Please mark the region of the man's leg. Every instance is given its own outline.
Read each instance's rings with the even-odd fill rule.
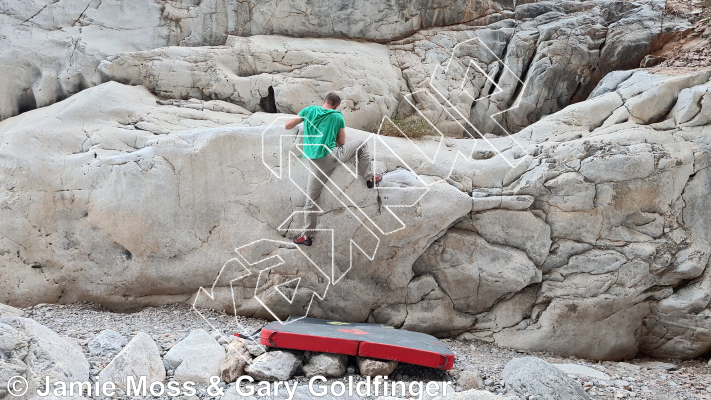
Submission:
[[[310,172],[307,181],[306,191],[307,195],[306,202],[304,208],[304,230],[301,236],[306,236],[310,238],[315,238],[317,231],[313,230],[316,228],[318,216],[318,208],[317,203],[324,185],[327,181],[328,177],[335,167],[335,160],[329,155],[321,159],[315,160],[309,160],[309,168]]]
[[[335,148],[333,153],[339,161],[346,162],[357,155],[357,164],[359,175],[363,177],[366,181],[371,180],[374,176],[371,157],[369,151],[369,147],[366,141],[360,140],[353,140],[346,142],[343,146]]]

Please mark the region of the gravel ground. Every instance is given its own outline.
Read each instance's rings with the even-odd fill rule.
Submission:
[[[562,358],[542,353],[531,353],[501,348],[483,341],[465,341],[446,339],[442,341],[455,352],[457,359],[453,370],[445,372],[430,368],[401,364],[390,377],[395,380],[414,381],[456,381],[461,370],[475,370],[484,381],[487,390],[507,396],[513,396],[504,389],[500,375],[507,362],[513,358],[532,355],[553,363],[569,363],[583,365],[608,374],[611,380],[604,381],[581,377],[574,378],[583,386],[592,399],[607,399],[628,398],[658,400],[711,399],[711,367],[702,359],[684,361],[668,360],[634,359],[626,363],[608,362],[597,362],[573,358]],[[88,354],[87,343],[103,329],[112,329],[119,332],[129,340],[139,332],[148,333],[162,349],[163,354],[192,330],[202,328],[208,331],[213,329],[187,305],[174,305],[147,309],[133,314],[123,314],[106,311],[99,306],[90,304],[69,305],[41,305],[23,309],[26,317],[32,318],[60,334],[74,339],[82,347],[91,365],[91,375],[95,376],[111,360]],[[229,338],[235,331],[235,317],[205,309],[204,313],[213,327]],[[238,317],[238,321],[250,332],[261,328],[267,321],[257,319]],[[296,377],[299,382],[306,382],[305,377]],[[200,398],[207,396],[199,392]]]

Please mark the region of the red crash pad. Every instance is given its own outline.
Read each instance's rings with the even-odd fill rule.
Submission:
[[[397,361],[447,370],[453,368],[455,356],[453,352],[433,336],[422,333],[396,329],[387,325],[360,323],[350,323],[309,318],[302,319],[285,323],[273,322],[267,325],[261,330],[260,341],[263,345],[288,349],[345,354]]]

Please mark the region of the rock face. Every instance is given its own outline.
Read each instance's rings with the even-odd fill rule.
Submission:
[[[520,4],[499,0],[457,0],[444,5],[423,0],[354,6],[346,1],[207,1],[195,5],[177,1],[141,0],[130,5],[92,0],[87,4],[66,6],[46,1],[13,4],[0,9],[0,64],[8,77],[0,85],[0,120],[62,99],[81,90],[111,79],[145,85],[158,95],[172,98],[225,99],[254,111],[293,112],[329,91],[338,90],[349,101],[344,106],[353,127],[376,130],[383,116],[394,117],[399,121],[411,117],[419,110],[443,132],[454,136],[514,132],[570,103],[583,100],[606,72],[636,67],[643,57],[689,26],[676,18],[662,15],[664,0],[563,2]],[[42,54],[32,54],[39,47]]]
[[[298,186],[306,181],[307,169],[296,159],[291,160],[291,179],[275,176],[260,160],[263,127],[234,127],[245,119],[245,115],[156,104],[156,99],[145,88],[109,83],[85,91],[61,103],[2,122],[2,205],[2,224],[21,224],[4,232],[20,232],[20,225],[29,227],[34,222],[79,223],[81,228],[71,227],[58,236],[40,234],[0,239],[5,262],[0,268],[14,271],[0,274],[2,286],[20,288],[20,292],[5,295],[18,305],[39,294],[44,302],[94,300],[123,309],[191,299],[201,286],[211,288],[224,264],[234,258],[235,243],[249,243],[264,237],[263,246],[246,255],[254,262],[272,252],[289,261],[275,270],[264,287],[259,279],[263,265],[253,265],[251,275],[233,284],[239,313],[274,318],[253,296],[258,281],[263,300],[282,316],[303,315],[313,295],[328,290],[329,281],[339,280],[346,270],[332,270],[330,245],[317,246],[307,255],[281,243],[290,241],[281,236],[301,228],[301,219],[279,226],[305,203]],[[365,295],[363,301],[345,308],[337,302],[312,307],[313,316],[338,315],[338,319],[366,320],[376,303],[386,295],[405,299],[407,283],[412,277],[411,263],[448,227],[471,210],[471,198],[441,179],[430,179],[427,196],[416,201],[426,186],[409,171],[398,169],[393,158],[390,175],[388,187],[420,185],[418,193],[392,189],[384,206],[415,202],[417,206],[381,213],[377,191],[367,191],[362,180],[350,178],[345,169],[338,169],[333,178],[345,183],[344,192],[385,232],[398,230],[404,224],[422,234],[408,236],[401,231],[375,237],[358,220],[339,212],[330,212],[320,219],[321,226],[340,226],[336,245],[348,246],[352,236],[364,247],[378,246],[373,260],[357,255],[352,268],[331,295],[344,301]],[[214,300],[201,293],[197,305],[232,310],[233,300],[229,281],[241,277],[244,271],[233,259],[219,279]],[[62,151],[38,163],[20,158],[36,156],[18,151],[29,135],[63,137]],[[303,271],[300,289],[291,303],[272,287],[289,281]],[[292,143],[302,140],[278,127],[271,129],[266,146],[278,146],[280,134],[291,138],[285,150],[298,151]],[[35,194],[49,192],[72,199],[74,206],[61,205],[46,197],[37,204]],[[322,205],[327,210],[341,209],[345,197],[327,196]],[[91,145],[81,124],[101,142],[108,137],[112,145]],[[64,190],[61,175],[74,173],[86,167],[87,172],[65,181],[72,189]],[[29,217],[15,218],[14,210],[38,207]],[[335,254],[336,265],[349,265],[349,253]],[[63,128],[56,118],[88,121]],[[46,287],[46,275],[37,274],[39,269],[63,283]],[[70,158],[66,172],[51,166]],[[17,241],[31,251],[10,252]],[[23,244],[44,236],[43,247]],[[350,138],[368,138],[368,133],[351,131]],[[166,260],[164,266],[146,267],[159,259]],[[407,261],[391,263],[397,253]],[[26,184],[32,194],[19,194]],[[132,193],[132,202],[118,193]],[[58,151],[39,146],[36,151]],[[116,125],[109,127],[106,118],[113,119]],[[88,281],[97,283],[90,288],[82,284]],[[265,197],[272,200],[268,205],[260,203]],[[118,261],[122,268],[107,268]],[[392,138],[392,143],[403,143],[403,139]],[[225,124],[233,127],[209,129]],[[60,208],[71,213],[54,213]]]
[[[112,357],[118,353],[127,343],[126,339],[118,332],[109,329],[107,330],[102,330],[98,336],[91,340],[88,344],[90,354],[95,355],[100,355],[104,357]]]
[[[385,41],[411,34],[423,27],[450,25],[455,23],[502,18],[502,11],[512,8],[509,1],[488,1],[456,0],[445,7],[428,1],[398,2],[360,7],[353,13],[353,6],[346,2],[304,1],[286,3],[278,1],[208,1],[195,4],[172,0],[167,1],[141,0],[127,4],[122,2],[91,0],[83,3],[61,4],[47,0],[3,4],[0,13],[0,63],[5,74],[0,86],[0,120],[27,110],[48,105],[90,86],[98,84],[103,79],[96,69],[99,63],[108,56],[130,51],[149,50],[166,46],[202,46],[224,44],[229,35],[246,36],[264,34],[281,34],[300,37],[327,36]]]
[[[0,122],[0,232],[0,301],[17,306],[46,302],[91,301],[124,310],[155,304],[198,300],[196,305],[270,319],[304,315],[341,320],[369,321],[446,336],[467,332],[505,346],[597,359],[624,359],[641,353],[656,357],[697,357],[711,350],[708,322],[711,242],[710,188],[711,142],[708,137],[711,121],[710,72],[675,75],[639,70],[609,74],[593,91],[589,100],[569,106],[510,137],[485,140],[427,138],[415,141],[348,130],[349,138],[371,139],[378,169],[387,173],[379,190],[369,191],[342,166],[332,176],[338,186],[323,199],[319,228],[334,229],[334,247],[354,250],[331,253],[331,237],[325,232],[310,249],[295,249],[286,238],[300,231],[306,167],[293,155],[300,137],[268,124],[280,115],[253,114],[221,100],[159,100],[145,88],[110,82],[86,90],[62,102]]]
[[[390,43],[394,62],[402,68],[406,86],[417,106],[403,101],[399,110],[402,115],[409,115],[417,109],[446,133],[477,138],[486,133],[498,134],[516,132],[573,102],[584,100],[604,75],[614,70],[635,68],[649,51],[669,37],[668,33],[690,27],[674,19],[663,21],[664,1],[634,2],[565,2],[533,3],[517,5],[512,17],[475,30],[425,30],[398,42]]]
[[[612,74],[601,84],[590,101],[571,106],[523,130],[515,138],[537,144],[540,154],[520,177],[501,188],[488,182],[474,191],[499,195],[529,195],[535,197],[529,217],[521,219],[523,211],[503,210],[476,212],[442,236],[414,265],[424,280],[433,273],[446,296],[440,303],[452,302],[455,311],[467,316],[467,303],[457,302],[458,296],[475,292],[452,289],[452,279],[441,279],[440,269],[452,264],[466,272],[485,264],[461,257],[484,239],[493,246],[505,246],[508,256],[524,250],[525,255],[543,273],[541,285],[529,285],[515,293],[497,295],[498,300],[472,303],[491,308],[479,314],[473,333],[482,338],[492,338],[500,345],[601,359],[620,359],[642,353],[660,357],[695,357],[709,350],[710,341],[690,339],[693,334],[705,337],[706,325],[700,322],[708,309],[706,268],[709,258],[709,234],[699,221],[709,220],[708,208],[701,209],[707,200],[700,194],[708,184],[705,172],[709,164],[705,100],[708,86],[709,72],[680,76],[654,75],[641,71],[624,75]],[[517,269],[496,267],[490,272],[509,273]],[[466,236],[466,244],[447,246]],[[548,254],[533,254],[549,244]],[[508,225],[507,236],[496,231]],[[481,259],[494,249],[475,254]],[[464,235],[460,227],[478,233]],[[553,327],[567,326],[564,334]],[[683,290],[671,290],[683,281]],[[664,334],[669,329],[675,332],[672,337]],[[496,211],[496,219],[485,216]]]
[[[30,319],[20,318],[0,318],[0,353],[3,357],[0,361],[0,397],[5,397],[23,400],[36,397],[38,388],[44,388],[43,383],[48,376],[51,382],[63,382],[67,383],[76,381],[87,382],[89,378],[89,365],[78,345],[61,337],[51,330]],[[27,392],[22,396],[10,396],[7,390],[9,380],[15,376],[21,376],[27,380]]]
[[[201,328],[193,331],[186,337],[172,347],[164,357],[170,368],[175,370],[174,376],[176,380],[183,382],[190,381],[197,383],[209,383],[210,377],[216,376],[220,376],[221,369],[220,367],[225,357],[225,351],[209,333]]]
[[[137,380],[145,376],[148,387],[155,382],[162,382],[166,377],[166,371],[161,359],[158,346],[148,334],[140,332],[131,340],[99,374],[98,379],[101,386],[108,382],[112,382],[119,388],[126,390],[128,377],[132,377]]]
[[[285,381],[292,378],[302,362],[303,355],[298,355],[289,351],[274,350],[266,353],[254,359],[244,370],[256,380],[265,381]]]
[[[326,93],[336,90],[344,100],[340,109],[354,128],[377,128],[384,116],[393,115],[398,102],[400,71],[390,64],[388,49],[383,45],[332,39],[297,39],[280,36],[254,36],[248,38],[230,37],[225,46],[196,48],[169,47],[150,51],[123,54],[101,63],[98,72],[110,79],[125,83],[143,85],[159,96],[177,99],[197,98],[225,100],[242,106],[251,111],[263,110],[295,114],[305,107],[314,104],[320,105]]]
[[[552,365],[538,358],[532,357],[525,357],[511,360],[505,367],[501,376],[505,383],[507,389],[524,398],[535,396],[542,398],[554,400],[581,400],[590,398],[579,384]]]

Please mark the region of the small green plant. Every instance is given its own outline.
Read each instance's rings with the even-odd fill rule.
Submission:
[[[408,137],[411,139],[417,139],[426,136],[435,136],[439,134],[435,128],[425,119],[417,115],[403,118],[393,118],[391,123],[387,121],[383,122],[380,134],[385,136]]]

